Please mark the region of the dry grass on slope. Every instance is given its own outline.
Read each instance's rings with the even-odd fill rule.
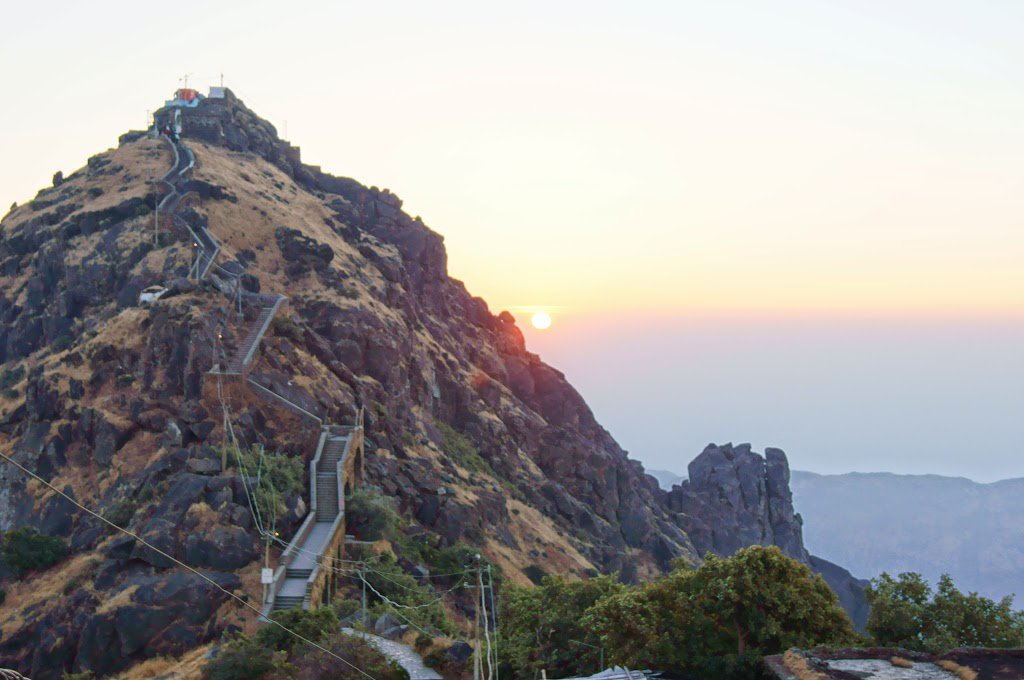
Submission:
[[[940,660],[935,662],[939,667],[956,675],[961,680],[977,680],[979,674],[972,669],[961,665],[951,660]]]
[[[206,656],[212,645],[207,645],[193,649],[179,658],[159,657],[151,658],[132,667],[124,672],[112,677],[112,680],[131,680],[151,678],[159,678],[163,680],[189,680],[202,677],[202,669],[206,663]]]
[[[797,680],[830,680],[827,674],[811,669],[807,659],[791,650],[787,650],[782,657],[783,663],[788,670],[792,673]]]
[[[298,288],[284,276],[282,259],[276,242],[275,231],[278,227],[297,229],[305,235],[330,246],[335,254],[330,267],[351,274],[344,285],[357,293],[355,298],[344,295],[337,289],[323,285],[314,273],[301,280],[302,298],[328,300],[340,308],[359,306],[369,308],[379,318],[396,323],[404,323],[397,312],[377,299],[388,285],[382,274],[354,247],[332,229],[325,220],[337,220],[327,203],[299,186],[278,168],[258,156],[233,152],[220,147],[194,142],[190,144],[197,157],[195,177],[226,188],[238,201],[205,200],[200,207],[209,217],[209,230],[223,245],[223,257],[233,257],[243,250],[251,251],[256,257],[254,268],[259,271],[263,289],[268,292],[284,292]],[[394,248],[383,244],[371,245],[364,245],[395,256]],[[343,200],[332,195],[330,200]]]

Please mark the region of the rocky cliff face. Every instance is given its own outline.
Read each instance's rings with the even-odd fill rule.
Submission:
[[[678,522],[701,554],[709,551],[721,555],[728,555],[744,547],[755,544],[778,546],[786,555],[807,563],[808,554],[803,545],[801,532],[802,520],[794,511],[789,486],[789,466],[784,453],[777,449],[766,449],[764,457],[752,452],[749,444],[720,446],[710,445],[689,464],[689,477],[667,494],[666,505],[677,514]]]
[[[865,581],[857,580],[843,568],[810,554],[804,546],[802,533],[803,519],[794,510],[790,485],[790,469],[784,451],[767,448],[763,457],[752,451],[749,444],[711,445],[688,465],[689,478],[667,492],[664,502],[674,515],[677,525],[686,532],[699,554],[729,555],[744,547],[755,544],[777,546],[787,555],[808,565],[825,579],[837,594],[841,603],[859,628],[866,624],[867,606],[864,594]]]
[[[443,238],[405,211],[397,195],[303,165],[294,149],[231,94],[185,118],[185,138],[198,161],[188,188],[195,194],[182,219],[206,226],[223,245],[213,275],[199,284],[185,280],[193,256],[188,231],[163,221],[154,238],[155,179],[168,170],[172,156],[166,143],[134,133],[2,219],[0,235],[0,449],[79,501],[188,564],[202,568],[226,589],[259,601],[260,544],[239,472],[220,469],[225,406],[242,441],[309,462],[318,435],[293,413],[241,386],[221,385],[207,372],[236,341],[242,325],[224,295],[236,273],[245,291],[287,295],[289,301],[271,325],[252,368],[253,376],[311,413],[346,423],[357,406],[367,409],[365,480],[394,499],[401,513],[442,546],[463,542],[481,550],[513,580],[526,583],[525,569],[581,575],[600,569],[635,579],[655,574],[677,557],[693,562],[707,549],[726,551],[750,542],[775,542],[806,560],[785,486],[784,461],[757,479],[753,454],[712,453],[693,470],[685,492],[666,495],[610,437],[563,375],[528,351],[512,315],[493,313],[447,273]],[[0,622],[0,665],[17,667],[33,678],[58,678],[63,671],[117,672],[149,657],[193,650],[234,628],[251,629],[257,624],[218,590],[205,586],[173,563],[104,526],[8,464],[0,464],[0,532],[25,524],[68,539],[73,555],[62,564],[8,586]],[[278,526],[286,539],[306,514],[304,494],[291,493]],[[139,306],[139,292],[154,284],[169,290],[156,304]]]
[[[478,547],[519,582],[530,565],[568,574],[621,570],[630,579],[653,574],[677,557],[696,559],[687,537],[656,501],[658,490],[605,431],[564,376],[529,352],[511,314],[496,315],[448,274],[442,237],[402,211],[398,196],[308,167],[233,96],[214,115],[206,110],[201,134],[184,136],[198,159],[189,187],[196,195],[183,219],[206,226],[224,244],[217,265],[242,275],[244,289],[290,297],[262,343],[252,374],[310,412],[344,423],[359,405],[367,411],[366,478],[443,545],[461,542]],[[165,222],[154,240],[154,188],[145,180],[163,175],[172,160],[167,144],[128,134],[120,145],[3,217],[0,247],[0,358],[3,362],[0,426],[2,450],[64,491],[191,565],[207,569],[227,588],[258,598],[259,544],[238,472],[220,469],[219,447],[226,442],[212,376],[219,346],[234,344],[239,329],[221,293],[230,285],[221,273],[198,285],[185,280],[191,261],[189,234]],[[215,638],[228,628],[253,626],[219,591],[195,593],[203,607],[181,604],[190,576],[160,556],[112,532],[7,464],[0,466],[0,531],[26,524],[69,539],[75,558],[25,582],[10,584],[0,627],[0,661],[38,678],[59,677],[62,670],[113,672],[156,654],[175,654]],[[309,461],[317,434],[288,412],[246,390],[231,388],[225,396],[242,440]],[[292,494],[280,528],[287,537],[305,513],[303,494]],[[170,290],[152,306],[139,306],[139,292],[153,284]]]

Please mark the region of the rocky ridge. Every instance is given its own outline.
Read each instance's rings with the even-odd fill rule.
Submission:
[[[727,556],[748,545],[775,545],[790,557],[808,565],[830,585],[857,626],[862,628],[866,622],[868,610],[864,592],[867,582],[855,578],[842,567],[810,554],[803,542],[803,518],[794,510],[788,461],[784,451],[767,447],[763,457],[752,451],[750,444],[730,445],[710,445],[688,465],[688,477],[666,493],[665,503],[674,514],[678,526],[686,532],[698,552]]]
[[[248,291],[288,295],[290,305],[273,321],[251,371],[261,383],[332,422],[345,422],[358,406],[366,409],[366,480],[394,500],[400,512],[441,545],[473,544],[519,583],[530,568],[573,575],[618,571],[624,579],[646,578],[680,558],[694,564],[705,550],[746,540],[779,542],[791,554],[806,554],[787,516],[778,476],[762,485],[776,495],[763,504],[775,525],[751,529],[757,513],[723,514],[702,485],[682,494],[665,492],[618,446],[563,375],[528,350],[511,314],[495,314],[448,274],[443,237],[404,212],[397,195],[302,164],[298,152],[230,92],[185,122],[185,137],[197,160],[182,221],[205,225],[223,245],[217,263]],[[210,375],[218,344],[230,348],[238,339],[222,294],[232,283],[215,272],[203,283],[188,282],[192,240],[180,224],[166,225],[154,239],[155,179],[170,167],[167,145],[135,132],[2,218],[0,236],[0,449],[77,499],[244,596],[259,597],[259,544],[240,475],[219,465],[225,435]],[[187,572],[84,515],[11,467],[0,463],[0,531],[27,525],[67,538],[74,554],[68,561],[10,587],[0,612],[0,662],[38,678],[57,678],[65,671],[111,674],[155,655],[177,655],[254,623],[219,591],[199,589]],[[231,388],[226,397],[241,439],[307,462],[316,436],[298,418],[247,391]],[[287,537],[307,512],[302,494],[291,493],[279,527]],[[154,284],[169,290],[156,304],[139,306],[139,293]]]

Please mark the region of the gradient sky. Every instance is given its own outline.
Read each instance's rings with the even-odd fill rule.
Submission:
[[[530,333],[531,346],[573,378],[605,424],[635,456],[655,466],[681,470],[707,441],[729,439],[787,448],[795,466],[818,471],[883,470],[961,474],[978,479],[1024,475],[1021,419],[1024,333],[1024,88],[1024,4],[1015,2],[679,2],[361,3],[333,2],[17,3],[1,0],[6,30],[0,53],[5,100],[0,112],[0,206],[29,199],[59,169],[71,172],[129,128],[140,128],[187,72],[203,88],[219,78],[326,170],[395,190],[408,209],[446,236],[451,271],[497,310],[548,308],[556,320],[547,334]]]

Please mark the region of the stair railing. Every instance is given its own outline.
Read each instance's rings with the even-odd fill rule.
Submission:
[[[250,364],[262,338],[276,314],[283,301],[287,299],[284,295],[277,295],[276,299],[271,308],[271,310],[262,324],[253,343],[249,348],[242,362],[243,369]],[[264,312],[261,308],[261,314]]]

